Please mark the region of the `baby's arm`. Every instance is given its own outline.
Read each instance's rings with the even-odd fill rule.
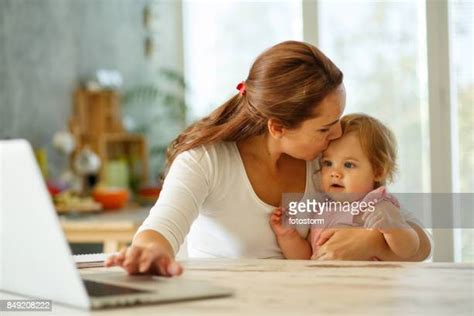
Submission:
[[[374,212],[364,214],[363,219],[365,222],[365,227],[379,230],[383,235],[390,249],[394,254],[402,259],[408,259],[414,256],[417,252],[420,246],[420,241],[417,232],[408,224],[400,213],[400,210],[395,205],[388,201],[384,201],[378,203]]]
[[[382,232],[387,243],[391,250],[398,256],[403,259],[407,259],[414,256],[418,250],[420,243],[418,235],[415,230],[408,225],[407,228],[395,229],[386,232]]]
[[[312,254],[312,249],[310,243],[306,240],[301,237],[298,232],[294,228],[286,227],[282,224],[282,209],[280,208],[275,210],[272,214],[270,218],[270,224],[274,233],[275,233],[278,243],[286,259],[310,259]]]

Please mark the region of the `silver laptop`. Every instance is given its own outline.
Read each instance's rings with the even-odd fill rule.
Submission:
[[[195,281],[187,280],[181,277],[171,278],[144,276],[128,276],[126,272],[106,272],[99,274],[85,274],[81,277],[77,269],[50,198],[41,175],[29,142],[22,140],[0,141],[0,240],[1,244],[0,255],[0,289],[8,292],[45,299],[81,308],[88,309],[147,303],[157,303],[227,296],[232,294],[230,290]]]

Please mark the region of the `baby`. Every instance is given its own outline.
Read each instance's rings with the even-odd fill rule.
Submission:
[[[349,213],[327,209],[323,216],[324,222],[323,226],[313,226],[307,239],[303,239],[294,228],[282,223],[282,209],[276,209],[270,217],[270,224],[277,238],[278,243],[284,254],[289,259],[304,258],[309,260],[309,253],[312,252],[311,259],[317,259],[319,247],[328,239],[322,233],[325,228],[338,226],[363,227],[380,230],[392,252],[401,258],[407,259],[415,255],[419,247],[419,239],[415,230],[407,223],[405,217],[400,213],[398,201],[386,192],[384,185],[393,179],[396,167],[396,146],[395,139],[391,131],[375,118],[361,114],[352,114],[341,117],[342,137],[331,142],[328,147],[323,153],[320,163],[321,169],[316,175],[316,181],[325,196],[325,201],[350,203],[351,206],[357,205],[361,208],[355,212]],[[379,203],[386,203],[381,208]]]

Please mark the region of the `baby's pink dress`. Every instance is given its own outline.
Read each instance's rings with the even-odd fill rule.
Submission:
[[[359,227],[363,226],[363,223],[359,223],[354,220],[356,217],[349,212],[325,212],[324,215],[319,216],[318,218],[324,218],[324,225],[316,225],[311,228],[310,233],[310,240],[312,247],[313,253],[312,260],[318,253],[319,247],[317,243],[323,231],[328,228],[345,227]],[[400,206],[396,198],[392,195],[387,192],[386,187],[382,186],[368,193],[360,202],[364,201],[366,202],[373,201],[377,204],[385,200],[390,202],[399,208]]]

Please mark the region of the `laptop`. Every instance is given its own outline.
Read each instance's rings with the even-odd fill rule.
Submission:
[[[8,140],[0,142],[0,217],[0,289],[7,292],[44,299],[84,309],[95,309],[147,303],[160,303],[229,296],[233,291],[203,282],[188,280],[182,277],[169,278],[143,275],[130,276],[124,271],[106,271],[102,273],[80,274],[76,267],[68,244],[61,228],[59,221],[30,145],[26,140]]]

